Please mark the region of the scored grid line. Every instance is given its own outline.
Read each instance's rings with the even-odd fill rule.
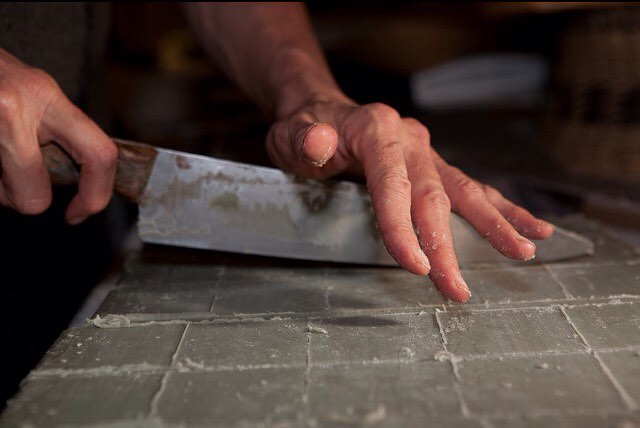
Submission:
[[[640,407],[613,374],[596,352],[592,348],[589,344],[584,335],[580,332],[575,324],[571,319],[565,309],[561,306],[559,306],[561,312],[569,324],[578,336],[587,350],[592,356],[606,377],[607,377],[625,405],[627,409],[633,411],[638,409]]]
[[[217,273],[217,276],[216,281],[214,287],[214,291],[212,300],[211,304],[209,308],[209,313],[214,313],[214,308],[217,301],[217,299],[219,292],[219,288],[226,270],[226,266],[221,266]]]
[[[304,406],[304,419],[307,424],[309,424],[310,416],[310,407],[309,396],[310,380],[311,364],[310,360],[311,348],[310,341],[311,343],[311,321],[307,321],[306,348],[305,369],[305,373],[303,391],[302,401]]]
[[[449,362],[452,368],[454,385],[454,389],[456,393],[460,407],[461,412],[464,417],[470,417],[471,414],[468,407],[463,395],[460,383],[460,375],[458,370],[457,363],[455,357],[449,357]],[[434,315],[437,326],[439,330],[442,341],[442,345],[445,352],[453,356],[447,348],[447,341],[445,333],[441,322],[438,316],[440,311],[437,308]]]
[[[162,378],[160,386],[154,395],[151,401],[150,405],[149,416],[154,417],[158,416],[159,408],[158,410],[159,402],[160,398],[167,386],[169,376],[172,371],[167,371]],[[179,352],[187,332],[189,325],[187,324],[184,329],[179,341],[173,354],[170,363],[170,367],[174,366]]]
[[[554,271],[545,263],[541,265],[544,269],[549,275],[555,283],[561,290],[565,297],[569,300],[575,300],[575,298],[569,291],[564,284],[558,277]]]

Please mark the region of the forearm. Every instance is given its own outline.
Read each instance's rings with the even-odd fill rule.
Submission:
[[[311,29],[305,6],[300,3],[188,3],[185,7],[187,16],[207,52],[222,70],[265,110],[277,118],[286,117],[301,106],[312,101],[324,101],[347,100],[336,84]]]

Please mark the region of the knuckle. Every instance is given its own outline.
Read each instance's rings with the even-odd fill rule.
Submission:
[[[107,170],[115,166],[118,155],[117,147],[110,141],[99,142],[101,143],[95,144],[94,149],[85,152],[84,157],[84,162],[90,169]]]
[[[387,105],[382,103],[377,102],[375,103],[368,104],[364,106],[364,107],[368,113],[377,119],[385,122],[392,121],[396,121],[400,119],[400,115],[396,110],[391,107]]]
[[[13,119],[17,116],[20,109],[21,109],[20,94],[17,88],[9,82],[4,80],[0,82],[0,118],[4,120],[9,119]]]
[[[383,140],[379,140],[375,145],[374,152],[378,155],[380,159],[384,159],[385,154],[389,153],[391,151],[403,151],[404,147],[404,143],[398,140],[392,139],[385,139]]]
[[[44,71],[36,68],[26,68],[17,75],[9,78],[0,79],[0,118],[9,119],[14,119],[18,116],[25,102],[35,103],[33,105],[46,105],[53,95],[62,93],[54,79]]]
[[[459,175],[454,181],[454,186],[461,191],[464,196],[469,197],[478,197],[484,195],[484,193],[479,185],[473,180],[465,175]]]
[[[56,81],[47,73],[43,70],[36,68],[29,68],[28,71],[24,74],[20,83],[28,95],[44,106],[57,97],[64,96]]]
[[[102,145],[96,152],[95,156],[97,163],[109,167],[114,166],[118,157],[118,151],[116,146],[111,141]]]
[[[35,68],[30,68],[26,76],[27,84],[29,84],[33,87],[40,90],[44,90],[53,91],[58,90],[58,85],[54,79],[48,73],[41,69]]]
[[[42,160],[40,151],[38,146],[34,144],[35,148],[21,142],[15,142],[11,155],[11,162],[14,164],[15,168],[20,170],[27,174],[37,173],[37,172],[42,166]]]
[[[428,206],[444,211],[449,211],[451,208],[451,203],[444,191],[440,190],[431,190],[424,195],[424,199]]]
[[[396,194],[405,195],[410,194],[411,190],[411,184],[409,180],[406,175],[399,171],[393,170],[386,170],[381,175],[380,179],[384,187],[392,192]]]
[[[500,192],[496,189],[489,185],[485,184],[480,184],[481,188],[487,196],[498,197],[502,196]]]
[[[416,119],[408,117],[410,118],[403,118],[402,120],[406,127],[413,136],[421,140],[429,142],[430,140],[430,134],[427,128],[421,122]]]

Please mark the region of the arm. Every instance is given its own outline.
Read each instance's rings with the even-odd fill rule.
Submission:
[[[47,209],[51,202],[51,185],[39,145],[54,141],[64,148],[80,167],[78,193],[69,204],[65,216],[68,223],[76,225],[89,216],[104,209],[110,200],[116,169],[117,149],[109,137],[92,121],[70,102],[53,79],[43,71],[28,66],[4,50],[0,50],[0,204],[25,214],[38,214]]]
[[[277,118],[286,117],[310,100],[347,100],[337,86],[325,61],[319,46],[311,31],[310,25],[304,6],[298,3],[187,3],[185,9],[189,20],[208,54],[216,61],[217,65],[266,111]]]
[[[475,181],[445,162],[431,147],[428,130],[415,119],[403,118],[391,107],[378,103],[360,106],[344,95],[336,85],[311,30],[304,6],[300,4],[193,3],[186,6],[187,15],[207,51],[230,77],[264,109],[277,119],[267,137],[267,150],[275,165],[299,175],[322,180],[347,170],[364,172],[380,231],[388,251],[401,266],[412,273],[429,276],[440,291],[447,297],[457,301],[466,301],[471,294],[459,270],[451,239],[449,217],[451,209],[460,214],[501,253],[510,258],[525,260],[534,257],[535,245],[526,238],[541,239],[552,234],[552,227],[504,198],[496,190]]]

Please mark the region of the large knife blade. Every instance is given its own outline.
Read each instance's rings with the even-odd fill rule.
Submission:
[[[377,228],[369,195],[364,186],[346,181],[316,181],[299,178],[276,169],[240,163],[176,151],[115,139],[119,153],[115,191],[139,205],[138,233],[143,242],[176,246],[298,259],[381,265],[397,265],[386,250]],[[454,244],[461,266],[483,264],[503,263],[507,260],[498,253],[459,217],[453,215],[451,222]],[[545,261],[569,258],[592,253],[594,245],[585,238],[558,229],[544,245],[550,249],[543,256]],[[77,180],[77,169],[56,145],[42,147],[53,183],[68,184]]]

